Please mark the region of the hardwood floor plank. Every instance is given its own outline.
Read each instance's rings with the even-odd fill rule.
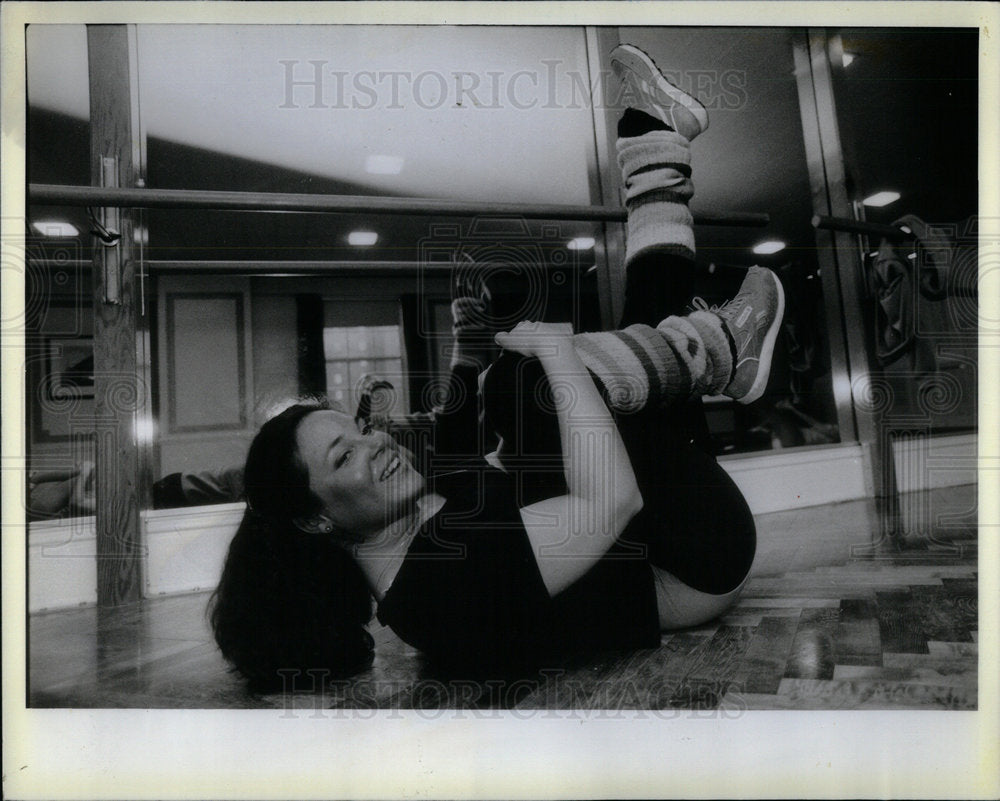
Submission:
[[[789,608],[797,611],[808,608],[837,608],[840,604],[840,600],[836,598],[817,598],[789,596],[785,597],[769,597],[764,594],[746,594],[737,602],[736,609],[749,609],[763,608],[769,610],[784,608]],[[774,614],[770,610],[767,614]]]
[[[839,621],[840,607],[835,609],[829,608],[803,610],[789,653],[784,674],[786,678],[807,679],[832,679],[835,662],[834,641],[834,631]]]
[[[954,686],[976,688],[977,682],[974,669],[970,672],[956,671],[946,668],[942,671],[929,666],[916,666],[880,667],[838,665],[834,672],[834,680],[859,680],[918,684],[934,686]]]
[[[784,673],[800,621],[796,618],[767,616],[763,618],[756,630],[739,667],[734,676],[734,683],[742,692],[762,694],[776,693]]]
[[[908,589],[904,591],[876,592],[880,632],[883,651],[918,653],[927,653],[926,638],[920,624],[919,615],[913,611],[913,593]]]
[[[978,645],[973,642],[944,642],[929,640],[927,644],[929,653],[933,657],[948,658],[974,656],[978,656]]]
[[[862,709],[885,710],[915,708],[950,710],[975,710],[977,703],[977,690],[963,687],[935,686],[895,682],[867,681],[840,681],[800,679],[784,679],[778,694],[787,697],[788,701],[803,709]]]
[[[877,666],[881,664],[882,647],[877,610],[874,601],[858,599],[846,599],[841,601],[839,618],[833,632],[835,656],[837,663],[844,664]]]

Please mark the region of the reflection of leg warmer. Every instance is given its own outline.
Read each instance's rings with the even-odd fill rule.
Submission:
[[[582,361],[604,386],[609,406],[618,412],[634,412],[651,404],[656,405],[675,400],[720,392],[729,381],[732,365],[730,348],[719,319],[711,313],[697,312],[685,318],[669,317],[655,329],[644,325],[632,325],[620,331],[579,334],[572,339]]]
[[[639,136],[618,138],[616,145],[618,160],[626,190],[627,226],[626,267],[644,253],[654,250],[693,258],[695,250],[692,215],[687,205],[693,194],[690,164],[690,143],[678,133],[668,130],[653,130]]]

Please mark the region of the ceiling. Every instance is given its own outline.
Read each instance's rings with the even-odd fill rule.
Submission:
[[[415,196],[506,202],[590,204],[595,144],[588,100],[580,90],[589,78],[583,28],[151,25],[138,27],[141,119],[147,134],[147,185],[157,187]],[[696,213],[735,210],[768,212],[773,220],[768,229],[706,228],[697,231],[703,260],[744,265],[759,260],[749,248],[762,238],[783,238],[791,247],[774,258],[815,263],[811,195],[802,135],[789,29],[737,28],[628,28],[619,34],[649,51],[685,88],[696,92],[710,108],[711,126],[693,145]],[[913,211],[933,221],[954,220],[975,213],[977,74],[975,31],[862,29],[843,32],[845,48],[858,55],[836,88],[843,135],[861,193],[892,187],[904,197],[877,218]],[[447,220],[351,215],[303,215],[163,210],[146,213],[154,258],[300,259],[414,259]],[[86,32],[83,26],[30,26],[28,30],[29,181],[89,184]],[[402,171],[392,176],[366,173],[365,158],[373,154],[403,158]],[[366,250],[347,246],[346,233],[359,228],[379,231],[379,247]],[[595,225],[558,223],[558,241],[595,233]],[[85,226],[78,209],[32,209],[32,216],[66,216]],[[531,225],[529,236],[540,237],[540,223]]]

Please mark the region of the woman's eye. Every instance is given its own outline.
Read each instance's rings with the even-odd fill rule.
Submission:
[[[347,462],[352,454],[352,450],[348,450],[343,453],[335,462],[335,467],[339,468]]]
[[[361,432],[362,434],[367,436],[373,433],[375,429],[371,424],[366,424],[362,425]]]

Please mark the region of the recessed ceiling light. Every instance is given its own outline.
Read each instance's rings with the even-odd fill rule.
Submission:
[[[855,59],[855,55],[851,53],[847,52],[843,52],[842,58],[842,62],[844,67],[848,67]]]
[[[779,252],[786,247],[786,243],[778,240],[767,240],[759,243],[753,247],[753,253],[760,255],[767,255]]]
[[[595,239],[591,237],[577,237],[567,243],[567,248],[571,250],[591,250],[595,245]]]
[[[387,155],[371,155],[366,158],[365,167],[367,173],[374,174],[393,175],[398,174],[402,171],[404,160],[402,157]]]
[[[39,233],[44,236],[53,237],[73,237],[78,236],[80,232],[76,227],[69,223],[64,221],[45,220],[32,223],[32,227]]]
[[[881,191],[868,197],[863,200],[864,205],[872,207],[883,207],[892,203],[900,198],[900,193],[892,191]]]
[[[378,233],[367,231],[354,231],[349,233],[348,238],[348,243],[353,246],[364,247],[375,245],[378,240]]]

